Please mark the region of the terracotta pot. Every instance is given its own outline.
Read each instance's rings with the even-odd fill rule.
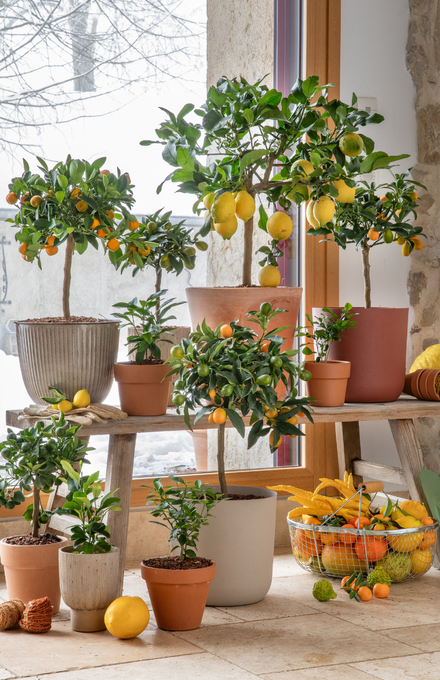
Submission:
[[[279,326],[290,326],[286,330],[280,333],[286,344],[285,349],[293,349],[294,330],[296,326],[302,292],[301,288],[284,287],[266,288],[256,286],[248,288],[244,287],[232,288],[225,287],[213,288],[187,288],[186,292],[193,330],[205,319],[210,328],[233,321],[237,321],[241,324],[257,330],[258,326],[250,323],[246,315],[248,311],[255,310],[259,311],[260,305],[267,301],[271,303],[273,308],[287,309],[285,313],[276,316],[269,326],[269,330]]]
[[[201,623],[211,582],[215,575],[216,569],[216,564],[200,569],[176,570],[161,569],[149,567],[141,563],[141,576],[146,582],[151,602],[158,627],[165,630],[191,630],[199,627]]]
[[[67,606],[71,608],[71,625],[73,630],[84,632],[92,632],[105,630],[104,617],[106,609],[119,595],[119,565],[120,553],[119,548],[112,547],[110,552],[93,554],[73,554],[73,546],[68,546],[60,549],[58,554],[59,558],[60,587],[63,600]]]
[[[66,543],[68,539],[64,537],[57,537],[61,540],[57,543],[42,545],[9,545],[4,538],[0,542],[0,557],[5,570],[5,575],[8,594],[8,599],[18,598],[26,603],[34,599],[49,597],[53,607],[53,615],[59,611],[61,597],[60,593],[58,559],[58,552]]]
[[[346,402],[372,403],[394,401],[399,397],[404,386],[408,324],[408,308],[372,308],[354,307],[351,311],[359,314],[354,318],[356,326],[346,330],[340,342],[333,343],[329,356],[330,360],[347,361],[351,362],[351,371],[347,386]],[[316,317],[322,314],[322,309],[313,309],[312,315]],[[342,312],[342,307],[331,307],[333,311],[338,314]]]
[[[312,407],[322,407],[327,406],[334,407],[341,406],[345,403],[345,399],[347,384],[350,374],[350,362],[337,361],[319,362],[305,361],[305,369],[311,372],[312,378],[306,382],[307,392],[308,396],[316,400],[312,403]]]
[[[420,377],[424,370],[425,369],[420,369],[416,371],[405,376],[405,379],[403,391],[406,394],[419,398],[421,396],[418,388]]]
[[[17,349],[24,383],[30,397],[35,403],[48,406],[41,397],[51,395],[48,387],[56,387],[71,401],[77,391],[84,388],[88,390],[92,403],[102,403],[107,396],[113,382],[113,366],[117,358],[119,337],[118,321],[105,321],[92,323],[67,323],[31,322],[17,321],[16,326]]]
[[[429,400],[440,401],[440,397],[436,390],[436,382],[437,378],[440,374],[440,370],[436,369],[421,369],[418,378],[417,394],[413,394],[418,398],[424,400]]]
[[[132,363],[115,363],[114,368],[115,379],[118,385],[121,409],[132,416],[157,416],[166,414],[171,377],[165,377],[171,368],[167,364],[147,365],[139,365]]]
[[[263,599],[271,587],[275,536],[275,528],[277,497],[276,492],[268,489],[239,486],[227,486],[230,494],[252,494],[263,498],[251,500],[222,501],[212,509],[208,525],[201,527],[198,545],[198,552],[216,562],[216,577],[211,586],[206,603],[210,606],[232,606],[252,604]],[[215,492],[220,492],[219,487],[213,487]]]

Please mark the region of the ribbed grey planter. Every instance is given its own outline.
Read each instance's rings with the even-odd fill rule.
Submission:
[[[30,396],[35,403],[44,405],[43,396],[50,396],[49,387],[57,387],[70,401],[77,391],[84,388],[88,390],[92,403],[102,402],[109,393],[113,380],[113,366],[117,359],[119,335],[118,321],[104,321],[84,323],[62,323],[17,321],[16,326],[17,346],[23,381]]]

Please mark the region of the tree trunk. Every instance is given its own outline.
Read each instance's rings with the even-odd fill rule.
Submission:
[[[39,490],[34,486],[33,491],[33,504],[32,527],[32,536],[38,539],[39,533],[39,525],[38,521],[39,515],[40,494]]]
[[[224,497],[227,497],[228,493],[225,472],[224,449],[225,450],[225,423],[218,425],[218,449],[217,453],[218,469],[218,473],[220,488],[221,492]]]
[[[162,270],[161,268],[158,270],[156,270],[156,274],[155,291],[157,293],[161,290],[162,276]],[[160,301],[158,300],[156,304],[156,320],[158,319],[160,308]]]
[[[71,272],[72,260],[75,244],[72,234],[69,234],[66,244],[64,270],[63,293],[62,303],[63,307],[63,315],[66,319],[70,317],[70,294]]]
[[[370,271],[369,254],[370,248],[365,241],[361,244],[362,258],[363,271],[364,283],[364,292],[365,308],[371,308],[371,288]]]
[[[244,224],[244,242],[243,265],[243,275],[242,280],[243,286],[251,286],[252,257],[253,255],[252,251],[253,245],[253,216]]]

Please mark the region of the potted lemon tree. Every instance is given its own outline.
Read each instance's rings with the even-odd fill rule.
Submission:
[[[281,435],[298,436],[304,434],[297,426],[297,413],[305,413],[312,423],[308,407],[308,399],[298,397],[297,387],[299,379],[308,377],[300,365],[291,360],[297,350],[282,350],[283,341],[278,333],[283,327],[268,330],[272,323],[283,312],[265,301],[259,311],[249,311],[249,318],[259,328],[257,332],[233,322],[211,330],[205,321],[191,336],[172,349],[171,372],[178,375],[173,398],[178,411],[182,410],[186,423],[190,428],[189,411],[197,410],[195,422],[207,414],[210,422],[218,426],[218,462],[219,490],[228,500],[215,508],[209,527],[202,528],[200,535],[200,549],[203,554],[214,559],[217,565],[217,574],[208,596],[208,604],[225,606],[251,603],[263,599],[271,584],[275,523],[276,495],[270,490],[245,487],[228,487],[226,481],[225,425],[227,420],[245,438],[245,418],[249,416],[248,449],[252,447],[259,438],[269,436],[271,450],[275,451],[281,442]],[[253,564],[252,580],[245,565]],[[283,397],[279,397],[279,385],[283,386]]]
[[[103,167],[107,159],[101,158],[91,163],[69,157],[50,168],[43,159],[38,158],[40,173],[33,173],[25,160],[23,175],[13,178],[9,185],[8,202],[19,206],[18,212],[10,222],[18,230],[15,237],[24,260],[42,267],[45,258],[57,256],[60,246],[64,244],[64,273],[62,291],[62,317],[30,320],[16,322],[18,351],[24,383],[32,399],[41,404],[41,396],[47,394],[50,386],[56,386],[71,400],[78,389],[87,388],[93,402],[101,402],[109,392],[113,377],[112,372],[118,346],[118,331],[116,322],[72,316],[70,312],[70,288],[73,256],[83,254],[90,245],[97,250],[101,244],[115,265],[120,245],[121,235],[130,230],[129,226],[134,218],[129,211],[134,201],[128,174],[113,173]]]

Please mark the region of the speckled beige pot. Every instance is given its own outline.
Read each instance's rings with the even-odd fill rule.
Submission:
[[[31,322],[17,321],[16,327],[17,346],[23,380],[29,395],[35,403],[44,405],[43,396],[50,396],[49,387],[55,387],[71,400],[77,391],[84,388],[88,390],[92,403],[102,402],[109,393],[113,380],[113,367],[117,357],[119,336],[118,321],[108,321],[85,323],[65,323]]]

